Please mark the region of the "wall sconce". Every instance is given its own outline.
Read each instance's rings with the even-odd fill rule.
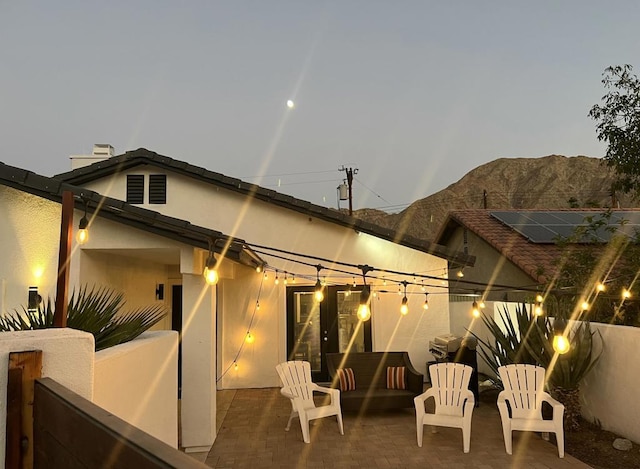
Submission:
[[[38,293],[38,286],[30,286],[28,292],[28,311],[37,311],[38,307],[42,301],[42,297]]]

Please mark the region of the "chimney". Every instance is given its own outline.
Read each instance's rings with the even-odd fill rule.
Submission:
[[[106,160],[114,155],[114,148],[109,144],[94,144],[92,154],[90,155],[70,155],[71,163],[71,169],[73,170],[90,165],[97,162]]]

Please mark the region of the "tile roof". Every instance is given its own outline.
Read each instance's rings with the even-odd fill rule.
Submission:
[[[528,239],[490,215],[493,210],[473,209],[451,211],[436,238],[436,242],[445,244],[455,228],[464,227],[470,230],[493,247],[503,256],[516,265],[534,281],[540,283],[545,283],[557,270],[556,260],[560,257],[563,251],[561,247],[555,244],[539,244],[528,241]],[[593,213],[601,213],[603,209],[597,209]],[[522,212],[527,210],[516,210]]]
[[[250,195],[262,201],[302,213],[333,223],[354,229],[358,231],[446,259],[456,265],[473,265],[475,258],[448,249],[442,246],[379,226],[356,218],[339,211],[321,206],[253,184],[218,173],[141,148],[77,169],[56,175],[60,180],[79,185],[108,176],[141,165],[151,164],[213,185],[246,195]]]
[[[256,266],[264,263],[256,253],[251,250],[243,240],[228,236],[218,231],[203,227],[194,225],[185,220],[169,217],[157,212],[128,204],[120,200],[106,197],[96,192],[64,182],[62,180],[39,175],[30,171],[4,164],[0,162],[0,184],[12,188],[57,202],[61,202],[63,191],[71,191],[74,195],[76,209],[83,210],[87,201],[87,210],[91,213],[97,212],[98,216],[121,223],[193,246],[209,250],[209,240],[216,240],[215,252],[223,252],[225,244],[229,241],[229,246],[226,257],[248,265]]]

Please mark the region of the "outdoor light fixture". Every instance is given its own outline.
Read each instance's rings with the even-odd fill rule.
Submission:
[[[590,306],[588,302],[586,301],[587,300],[583,301],[581,305],[581,309],[584,311],[588,310]]]
[[[359,306],[357,311],[357,315],[358,319],[362,321],[366,321],[370,319],[371,315],[369,300],[370,302],[370,287],[365,284],[362,289],[360,293],[360,301]]]
[[[464,273],[462,269],[460,269],[456,274],[458,278],[460,278],[464,277]]]
[[[245,339],[246,343],[250,344],[254,342],[255,341],[255,337],[252,335],[250,331],[247,331],[246,337]]]
[[[363,286],[360,295],[359,308],[358,306],[357,315],[358,319],[362,321],[368,321],[371,317],[370,301],[371,295],[371,291],[369,287],[366,282],[366,274],[372,270],[368,265],[363,265],[359,267],[362,271],[363,281]],[[354,284],[355,286],[355,279]]]
[[[78,244],[84,244],[88,241],[89,237],[88,228],[88,224],[89,224],[87,216],[87,203],[85,200],[84,205],[84,215],[81,219],[79,223],[79,228],[76,237]]]
[[[555,351],[559,354],[564,354],[568,352],[570,348],[570,344],[568,339],[565,335],[567,324],[565,319],[561,317],[556,317],[554,321],[554,332],[553,347]]]
[[[257,273],[261,273],[263,268],[263,266],[261,265],[257,265],[256,267],[256,271]]]
[[[543,315],[543,310],[542,305],[540,302],[536,302],[534,306],[534,315],[539,317]]]
[[[472,316],[475,318],[479,318],[480,316],[480,310],[478,304],[476,300],[474,300],[472,304]]]
[[[319,277],[319,273],[322,269],[322,266],[318,264],[316,267],[317,271],[317,281],[315,285],[314,296],[315,301],[318,302],[322,302],[324,298],[323,286],[321,282]]]
[[[423,304],[423,310],[425,310],[425,311],[429,309],[428,297],[428,293],[425,293],[425,300]]]
[[[604,292],[606,288],[604,284],[605,283],[599,282],[598,283],[596,286],[597,291],[600,292]]]
[[[401,304],[400,311],[402,315],[407,315],[409,311],[407,294],[406,291],[407,286],[407,282],[406,280],[401,283],[404,287],[404,295]]]
[[[627,299],[631,297],[631,293],[628,289],[624,288],[622,292],[622,297],[623,299]]]
[[[203,273],[206,283],[210,285],[214,285],[218,283],[219,277],[216,267],[216,261],[213,250],[215,242],[210,240],[209,245],[209,256],[206,261],[204,271]]]
[[[279,284],[279,280],[278,273],[276,270],[275,280],[274,281],[275,285],[278,285]]]
[[[536,297],[536,302],[541,303],[545,300],[544,299],[542,295],[541,294],[537,294]]]

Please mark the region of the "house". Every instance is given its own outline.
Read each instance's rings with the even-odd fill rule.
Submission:
[[[90,241],[73,249],[70,267],[72,284],[95,283],[120,289],[133,306],[162,300],[173,312],[162,327],[182,332],[182,444],[189,451],[205,451],[215,439],[215,389],[279,386],[275,365],[292,357],[310,360],[317,380],[328,380],[324,357],[325,352],[352,350],[406,350],[419,370],[432,358],[427,343],[436,336],[450,332],[447,275],[448,266],[473,265],[473,257],[373,225],[331,209],[325,208],[143,149],[114,156],[111,146],[97,146],[90,157],[72,157],[72,170],[50,179],[22,171],[20,178],[53,186],[58,198],[62,187],[71,187],[76,195],[75,227],[86,213],[99,215],[90,221]],[[45,191],[24,198],[5,188],[1,209],[19,214],[2,228],[18,247],[2,278],[11,278],[12,266],[42,246],[48,274],[34,279],[32,268],[27,266],[9,290],[24,291],[36,284],[43,295],[52,293],[54,282],[50,274],[56,260],[60,209],[55,196],[53,204]],[[360,322],[356,316],[364,284],[371,288],[371,320]],[[220,278],[214,288],[206,284],[202,272],[211,257]],[[3,308],[9,310],[25,302],[22,294],[4,297]],[[27,230],[23,241],[16,232],[16,227],[31,226],[39,216],[43,232]],[[320,301],[314,299],[315,287],[320,282],[325,297]],[[406,296],[410,312],[403,316],[398,309]],[[4,184],[14,189],[12,176],[3,177]],[[6,173],[21,169],[6,167]],[[428,298],[429,311],[422,309]]]

